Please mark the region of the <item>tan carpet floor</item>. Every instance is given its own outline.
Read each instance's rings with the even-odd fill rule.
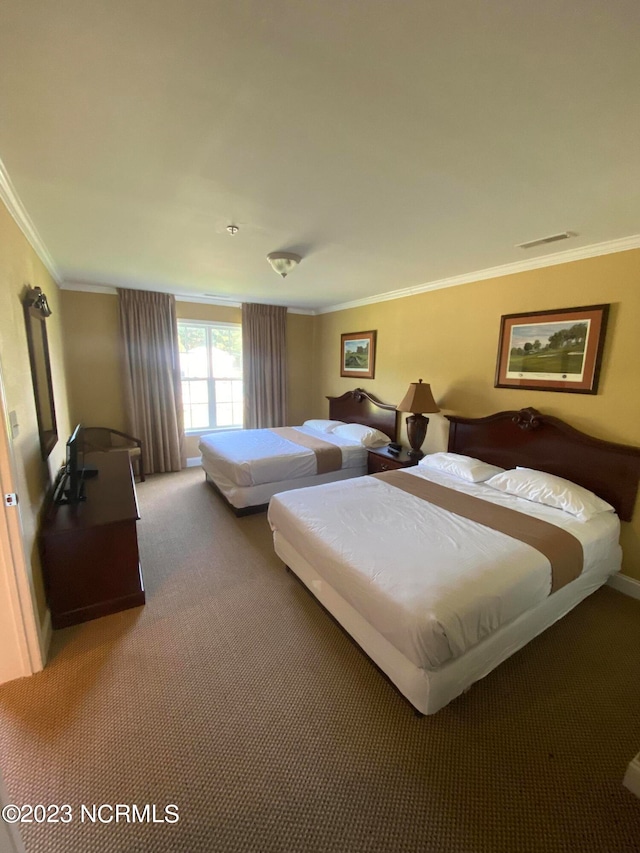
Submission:
[[[199,469],[155,477],[139,486],[141,556],[147,592],[147,606],[55,633],[50,664],[38,675],[0,687],[0,764],[15,803],[69,803],[74,810],[71,824],[25,824],[23,832],[28,852],[199,851],[425,851],[479,853],[486,851],[636,851],[640,849],[640,801],[620,784],[629,761],[640,748],[640,603],[605,587],[436,716],[420,718],[273,554],[265,515],[236,519],[206,484]],[[94,823],[80,820],[80,804],[157,804],[159,817],[167,803],[178,804],[179,823]]]

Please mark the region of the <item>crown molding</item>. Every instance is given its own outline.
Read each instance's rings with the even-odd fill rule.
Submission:
[[[239,301],[222,297],[211,297],[198,294],[180,294],[176,293],[175,297],[177,301],[216,305],[241,308],[243,303]],[[314,315],[318,313],[315,309],[307,309],[287,306],[287,313],[306,315]],[[252,303],[260,302],[260,300],[250,299]],[[263,303],[267,305],[273,303]]]
[[[117,295],[117,289],[112,286],[92,284],[88,283],[73,281],[63,280],[60,285],[61,290],[96,293],[102,294],[113,295]]]
[[[38,256],[58,285],[62,284],[62,277],[54,262],[53,258],[45,245],[12,183],[4,164],[0,158],[0,198]]]
[[[235,300],[222,297],[211,297],[195,294],[186,294],[174,293],[176,301],[240,308],[242,307],[242,302]],[[74,281],[69,281],[63,280],[60,284],[60,289],[70,291],[96,293],[110,295],[117,295],[117,288],[113,286]],[[306,309],[294,307],[287,307],[288,313],[308,315],[315,315],[317,311],[310,309]]]
[[[442,279],[415,286],[388,292],[365,298],[316,309],[316,314],[322,314],[379,303],[431,291],[514,274],[541,268],[563,264],[598,256],[640,248],[640,234],[546,255],[526,260]]]
[[[201,296],[197,294],[180,294],[176,293],[175,296],[176,301],[194,303],[209,304],[229,307],[242,308],[242,302],[232,299],[227,299],[223,297],[213,297]]]

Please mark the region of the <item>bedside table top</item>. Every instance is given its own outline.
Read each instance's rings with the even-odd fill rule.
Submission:
[[[403,447],[399,453],[391,453],[386,446],[380,448],[369,448],[368,453],[384,459],[392,461],[404,467],[409,467],[417,464],[418,460],[409,456],[408,448]]]

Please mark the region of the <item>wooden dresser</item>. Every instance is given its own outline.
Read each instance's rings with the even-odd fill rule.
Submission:
[[[85,460],[98,468],[98,475],[85,482],[86,501],[77,504],[57,505],[52,500],[45,514],[40,536],[44,580],[53,628],[61,628],[144,604],[145,596],[139,558],[136,525],[139,515],[134,481],[128,453],[92,453]]]

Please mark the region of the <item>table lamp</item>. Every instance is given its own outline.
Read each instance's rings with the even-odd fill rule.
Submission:
[[[429,384],[423,384],[422,378],[416,383],[411,383],[408,391],[402,401],[397,407],[397,411],[413,413],[406,419],[408,439],[411,447],[408,455],[416,460],[424,457],[421,447],[425,439],[429,420],[423,413],[434,413],[440,410],[433,397]]]

